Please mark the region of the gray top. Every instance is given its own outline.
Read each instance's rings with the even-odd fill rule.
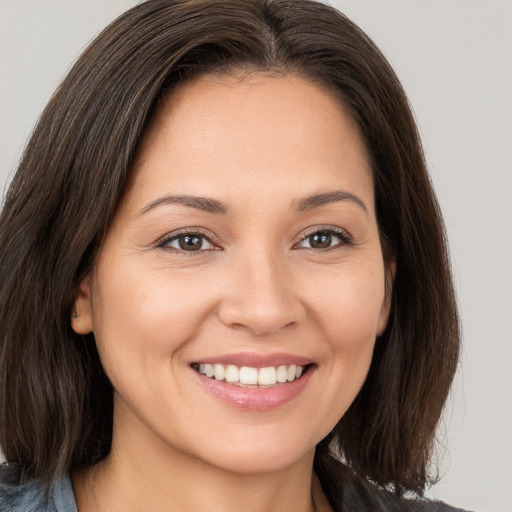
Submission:
[[[57,480],[47,491],[45,486],[34,480],[21,483],[18,468],[4,464],[0,466],[0,512],[78,512],[70,478],[66,475]],[[431,501],[399,500],[400,504],[388,502],[386,499],[380,502],[382,510],[410,512],[465,512],[460,509],[455,509],[443,503]],[[335,498],[332,506],[335,511],[347,510]],[[357,511],[350,510],[350,512],[365,512],[371,510],[362,504]]]
[[[46,493],[46,487],[33,480],[21,484],[18,469],[4,464],[0,468],[0,512],[77,512],[77,509],[72,486],[70,478],[67,475],[58,479],[50,489]]]

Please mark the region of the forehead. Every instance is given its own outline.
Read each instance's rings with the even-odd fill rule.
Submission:
[[[333,189],[333,179],[350,188],[373,187],[369,162],[357,125],[338,98],[326,88],[298,76],[253,74],[241,76],[205,76],[179,86],[160,103],[138,149],[130,181],[130,190],[155,190],[164,183],[177,189],[172,192],[187,193],[192,185],[195,192],[205,195],[213,190],[226,196],[235,196],[244,188],[261,194],[261,184],[271,184],[275,187],[284,186],[301,196],[301,189],[308,180],[310,187]]]

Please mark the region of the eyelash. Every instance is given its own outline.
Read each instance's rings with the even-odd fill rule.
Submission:
[[[198,230],[193,230],[186,229],[172,234],[165,237],[159,242],[157,243],[156,248],[166,249],[173,252],[191,256],[195,253],[200,253],[213,250],[218,250],[218,247],[215,241],[212,240],[211,237],[202,232]],[[200,237],[201,239],[206,241],[213,246],[213,248],[205,249],[200,249],[196,251],[189,251],[182,249],[170,247],[170,243],[176,241],[185,236],[190,237]]]
[[[166,249],[173,252],[191,256],[195,253],[202,253],[206,251],[219,250],[218,244],[208,235],[198,230],[193,230],[185,229],[165,237],[157,243],[156,248]],[[300,248],[300,244],[315,235],[320,234],[326,234],[338,238],[340,242],[332,246],[325,248],[304,247],[304,249],[316,252],[324,252],[338,248],[342,246],[347,246],[353,243],[351,236],[344,230],[340,228],[329,227],[317,228],[303,236],[298,243],[294,244],[292,248]],[[174,241],[176,241],[185,236],[190,237],[199,237],[214,247],[206,249],[201,248],[196,251],[187,251],[187,250],[169,246]]]
[[[323,252],[339,248],[345,246],[351,245],[353,241],[350,235],[344,230],[340,228],[336,228],[331,226],[331,227],[320,228],[316,228],[302,237],[298,244],[295,244],[294,247],[298,247],[297,246],[313,236],[319,234],[325,234],[336,237],[341,241],[334,245],[327,248],[320,249],[311,247],[305,247],[305,249],[317,252],[318,251],[323,251]]]

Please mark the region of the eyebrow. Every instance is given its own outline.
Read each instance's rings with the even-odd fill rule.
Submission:
[[[227,206],[217,200],[211,198],[185,195],[166,195],[155,200],[147,204],[137,215],[137,218],[160,206],[165,205],[177,204],[188,207],[204,211],[208,213],[217,214],[226,214],[228,210]]]
[[[338,190],[336,190],[310,196],[299,201],[296,206],[296,211],[303,212],[329,204],[342,201],[350,201],[354,203],[364,210],[365,213],[368,214],[368,210],[364,202],[356,195],[349,192]]]
[[[227,214],[229,209],[225,204],[213,198],[185,195],[166,195],[146,204],[137,215],[137,218],[160,206],[165,205],[177,204],[214,214]],[[292,202],[292,206],[299,212],[304,212],[327,205],[332,203],[344,201],[350,201],[356,204],[368,215],[368,210],[363,201],[356,195],[349,192],[337,190],[309,196],[297,202]]]

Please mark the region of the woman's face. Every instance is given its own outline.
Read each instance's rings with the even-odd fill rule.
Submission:
[[[114,445],[130,450],[144,449],[140,456],[178,456],[241,473],[279,470],[312,456],[316,444],[328,434],[353,401],[367,376],[376,337],[385,327],[389,309],[385,294],[386,270],[379,241],[370,166],[355,125],[334,95],[315,84],[295,76],[274,77],[255,75],[248,77],[201,78],[177,89],[160,106],[140,146],[127,190],[89,276],[80,284],[76,308],[81,317],[72,321],[76,332],[94,332],[101,360],[114,388]]]

